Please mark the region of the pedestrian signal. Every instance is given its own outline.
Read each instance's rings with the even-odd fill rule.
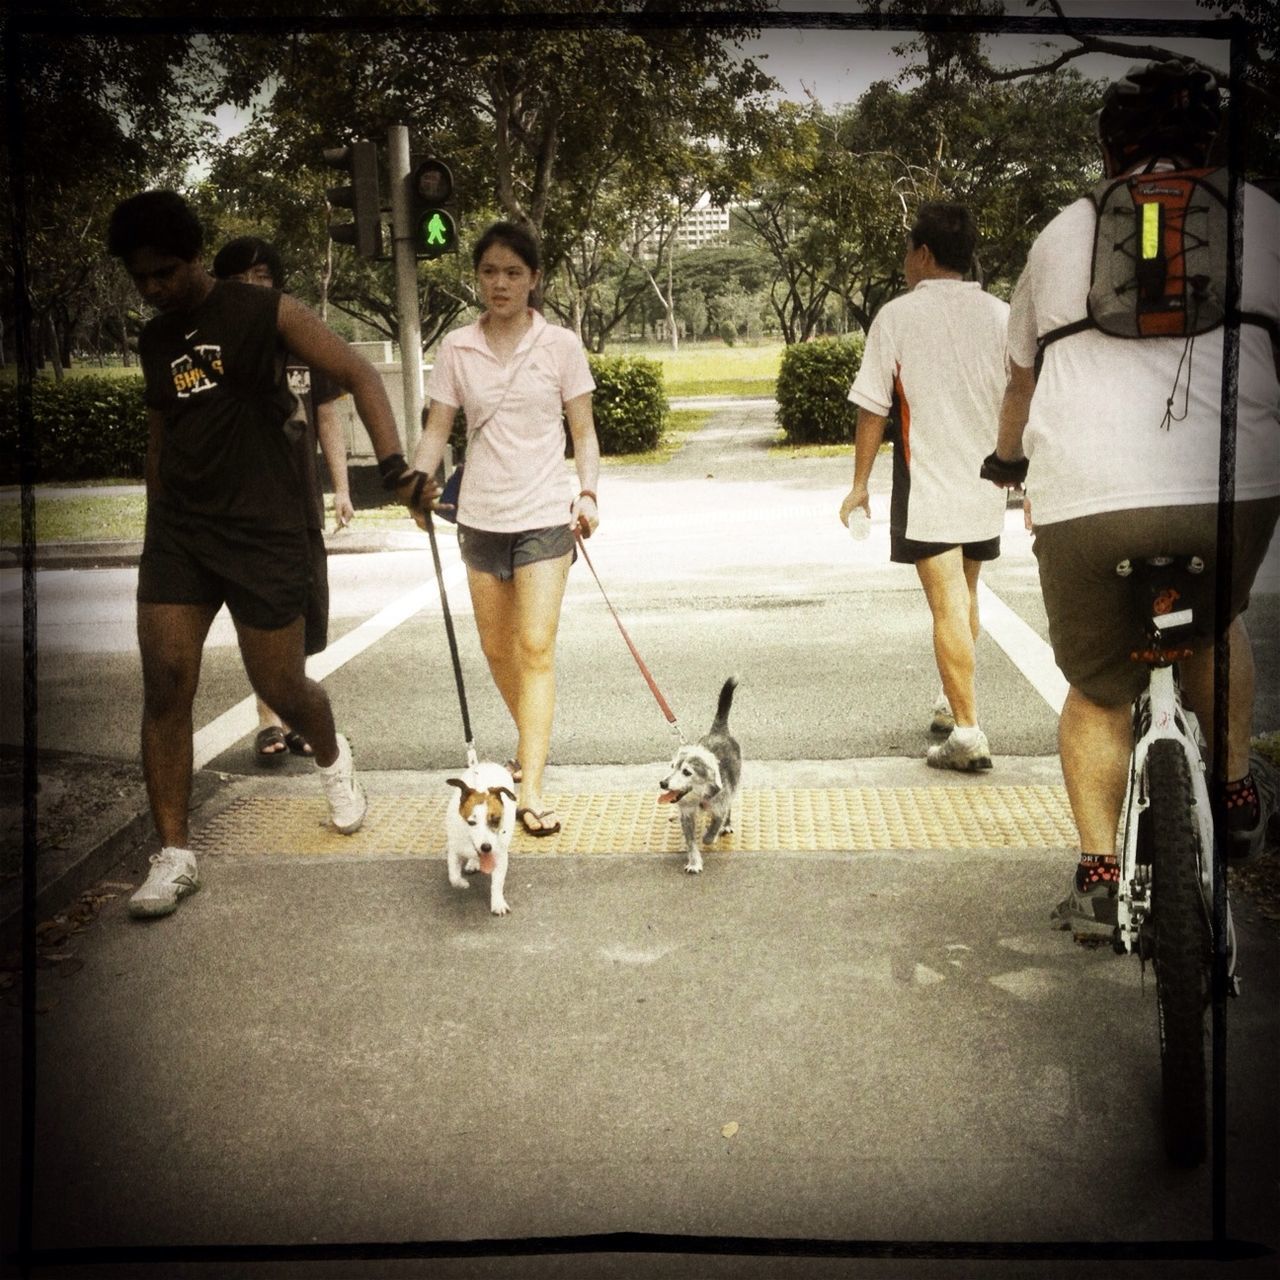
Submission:
[[[418,163],[410,176],[410,198],[412,241],[416,256],[432,259],[458,250],[457,224],[450,205],[453,194],[453,182],[451,173],[446,163],[434,158],[427,158]]]

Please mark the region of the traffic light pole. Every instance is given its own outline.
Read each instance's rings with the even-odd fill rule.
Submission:
[[[393,260],[395,276],[407,456],[411,458],[420,434],[423,395],[421,335],[416,257],[414,248],[408,181],[410,170],[409,134],[406,125],[391,125],[388,130],[388,165],[391,193]]]

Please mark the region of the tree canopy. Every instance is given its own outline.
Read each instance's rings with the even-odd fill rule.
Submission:
[[[208,226],[211,249],[230,236],[254,231],[279,244],[295,290],[307,301],[392,336],[396,320],[390,268],[330,245],[325,190],[343,179],[322,165],[321,150],[363,137],[382,143],[390,124],[408,124],[415,151],[444,157],[452,167],[466,242],[497,216],[527,222],[542,239],[548,308],[597,348],[637,316],[697,332],[757,325],[763,307],[790,341],[832,328],[866,327],[880,305],[900,289],[902,238],[919,201],[945,198],[971,204],[981,224],[983,274],[997,291],[1012,284],[1036,230],[1098,175],[1090,118],[1101,88],[1072,69],[1077,57],[1106,43],[1068,31],[1063,52],[1022,68],[994,66],[986,38],[959,26],[918,22],[918,0],[867,0],[867,10],[904,26],[902,70],[838,111],[812,101],[780,103],[776,85],[740,48],[770,0],[621,0],[606,17],[594,0],[565,0],[536,10],[516,0],[369,0],[353,11],[349,0],[281,0],[289,29],[268,32],[76,34],[77,12],[18,38],[20,134],[3,125],[24,179],[27,284],[46,356],[122,342],[141,319],[127,283],[104,256],[104,223],[116,200],[144,186],[172,185],[189,193]],[[1276,8],[1262,0],[1200,0],[1209,18],[1235,12],[1253,24],[1245,77],[1231,88],[1250,112],[1248,170],[1275,173]],[[424,342],[429,344],[475,301],[468,262],[459,254],[420,265]],[[705,197],[741,210],[735,234],[750,245],[692,254],[675,249],[681,213]],[[930,0],[929,15],[988,16],[1004,12],[1000,0]],[[222,103],[249,113],[249,126],[218,145],[209,114]],[[148,12],[123,0],[84,0],[84,13],[110,18]],[[5,320],[0,352],[12,350],[13,264],[0,279]],[[1028,13],[1062,17],[1058,0],[1024,0]],[[204,20],[193,2],[164,7]]]

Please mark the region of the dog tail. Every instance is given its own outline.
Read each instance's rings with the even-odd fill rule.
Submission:
[[[712,731],[725,732],[735,690],[738,684],[738,679],[737,675],[732,675],[725,682],[720,692],[716,714],[711,727]]]

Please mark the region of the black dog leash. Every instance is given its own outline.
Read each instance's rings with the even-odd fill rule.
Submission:
[[[468,767],[474,767],[479,761],[474,745],[456,635],[448,603],[440,556],[430,506],[423,507],[441,602],[442,612],[451,654],[467,750]]]

